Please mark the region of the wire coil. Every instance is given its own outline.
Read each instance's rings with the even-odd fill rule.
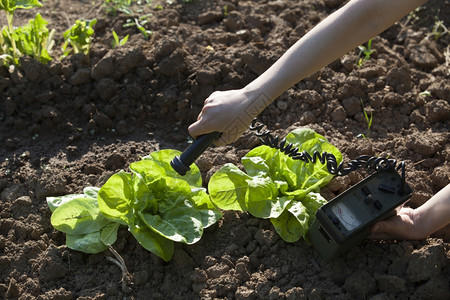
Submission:
[[[404,190],[405,184],[405,162],[398,163],[396,159],[366,155],[361,155],[347,163],[346,167],[342,161],[338,166],[336,157],[331,153],[315,151],[312,155],[305,151],[300,152],[298,148],[291,143],[287,143],[286,138],[280,140],[279,136],[273,136],[269,129],[264,129],[265,125],[257,119],[254,119],[250,125],[249,129],[255,132],[255,135],[258,137],[262,144],[278,150],[296,160],[301,160],[307,163],[310,162],[315,163],[319,160],[322,164],[326,164],[329,173],[336,176],[344,176],[357,169],[362,168],[372,168],[375,170],[387,170],[391,169],[396,170],[401,170],[402,186],[402,190]]]

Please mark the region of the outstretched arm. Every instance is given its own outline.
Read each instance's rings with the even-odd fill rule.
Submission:
[[[289,49],[265,72],[252,82],[242,89],[222,92],[215,92],[205,100],[205,105],[196,122],[189,127],[190,135],[196,136],[213,131],[223,132],[222,137],[217,141],[216,145],[223,145],[235,141],[248,127],[251,121],[255,117],[278,96],[301,80],[317,71],[361,44],[385,30],[411,11],[426,2],[426,0],[351,0],[351,1],[321,22],[305,35]]]
[[[421,206],[415,209],[407,208],[402,208],[397,215],[386,220],[376,223],[371,229],[371,234],[368,238],[377,239],[423,239],[449,224],[450,224],[450,184],[449,184]]]

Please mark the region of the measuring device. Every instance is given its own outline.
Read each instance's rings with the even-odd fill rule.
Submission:
[[[412,190],[405,181],[405,167],[403,162],[397,167],[397,161],[393,159],[374,157],[366,155],[360,156],[353,160],[344,168],[342,162],[339,166],[333,154],[315,152],[312,157],[308,152],[300,152],[291,143],[286,143],[285,139],[279,140],[278,136],[273,137],[269,130],[261,130],[265,126],[255,119],[250,126],[250,130],[255,131],[256,135],[263,144],[277,149],[291,158],[314,163],[319,160],[322,164],[326,163],[329,173],[338,176],[343,176],[361,167],[372,167],[377,171],[372,174],[319,208],[316,213],[316,217],[307,234],[307,239],[326,261],[332,260],[358,244],[369,236],[371,226],[375,223],[388,217],[396,215],[397,210],[412,196]],[[175,157],[171,162],[171,166],[181,175],[185,175],[190,169],[190,165],[221,135],[217,131],[199,137],[179,156]],[[396,171],[401,168],[401,175]]]
[[[313,246],[326,261],[330,261],[352,248],[368,237],[370,233],[370,227],[375,223],[388,217],[396,215],[397,208],[400,208],[411,197],[412,191],[408,185],[403,183],[400,175],[393,169],[379,170],[342,193],[318,209],[316,213],[316,217],[307,234],[307,237]]]

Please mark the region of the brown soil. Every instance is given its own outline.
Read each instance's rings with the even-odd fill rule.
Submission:
[[[134,27],[123,28],[130,15],[107,15],[103,7],[90,1],[47,0],[43,8],[19,12],[15,19],[15,26],[23,25],[39,11],[56,31],[57,46],[62,43],[62,32],[79,19],[98,18],[91,56],[75,55],[43,66],[30,59],[23,59],[19,68],[0,71],[0,298],[13,299],[336,299],[449,299],[450,253],[450,232],[448,227],[421,241],[365,241],[329,264],[305,242],[287,243],[280,239],[269,221],[254,218],[244,213],[227,212],[217,225],[207,229],[201,241],[191,246],[178,244],[173,258],[168,264],[142,248],[124,228],[114,246],[125,262],[131,277],[123,283],[120,268],[106,259],[111,252],[89,255],[67,249],[64,235],[51,226],[45,197],[80,192],[87,186],[101,186],[110,175],[155,150],[171,148],[182,150],[188,145],[187,126],[196,119],[205,98],[213,91],[242,87],[262,72],[302,35],[341,5],[343,1],[267,1],[222,1],[200,0],[190,3],[162,1],[163,10],[155,9],[157,1],[148,6],[141,5],[136,17],[151,13],[145,27],[154,33],[149,41]],[[449,183],[450,169],[450,103],[449,34],[426,40],[437,19],[449,27],[450,7],[448,0],[430,2],[416,13],[405,18],[373,40],[374,56],[361,67],[356,67],[357,49],[289,89],[261,114],[261,120],[281,135],[298,126],[308,126],[325,136],[349,159],[364,154],[392,157],[407,163],[407,180],[415,192],[408,205],[416,207]],[[197,162],[207,181],[214,170],[227,162],[238,164],[241,157],[256,144],[253,134],[249,132],[234,144],[207,150]],[[364,172],[356,172],[349,176],[336,178],[322,191],[328,200],[359,181]],[[112,29],[122,36],[131,34],[126,46],[112,49]],[[366,111],[373,111],[373,123],[369,133],[360,100],[364,101]],[[54,58],[61,55],[55,46]],[[429,90],[429,96],[419,94]],[[361,132],[367,138],[357,138]]]

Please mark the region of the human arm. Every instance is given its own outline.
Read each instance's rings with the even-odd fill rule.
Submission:
[[[410,11],[423,4],[427,0],[351,0],[351,1],[321,22],[305,35],[290,48],[267,70],[257,78],[242,89],[212,93],[205,101],[205,104],[196,122],[189,127],[189,132],[193,137],[213,131],[223,132],[222,136],[215,144],[222,145],[235,141],[248,127],[252,120],[256,116],[278,96],[301,80],[317,71],[354,48],[385,30]]]
[[[376,223],[371,229],[371,234],[368,238],[375,239],[405,239],[412,240],[423,239],[449,224],[450,224],[450,183],[417,209],[403,207],[397,215],[383,221]]]

